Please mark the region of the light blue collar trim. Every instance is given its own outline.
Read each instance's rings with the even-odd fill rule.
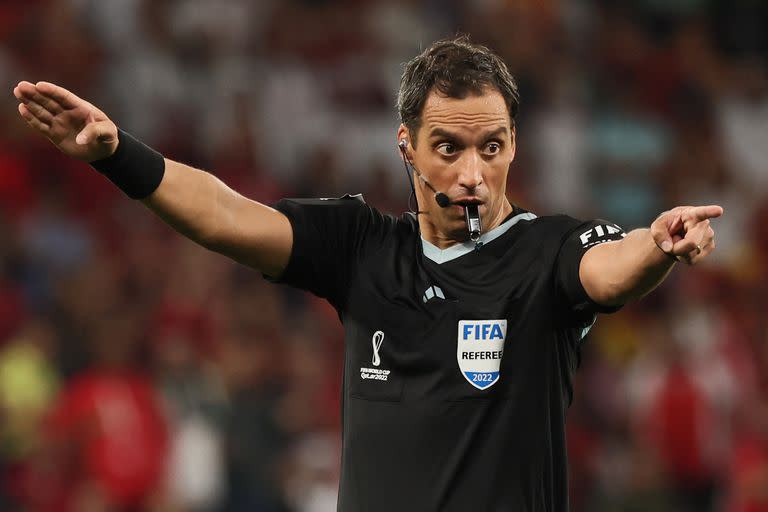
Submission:
[[[438,264],[453,260],[473,251],[475,248],[475,242],[470,241],[459,243],[445,249],[440,249],[436,246],[422,238],[422,246],[424,256]],[[505,233],[513,226],[521,221],[535,219],[537,215],[527,212],[512,217],[500,225],[488,232],[481,234],[479,241],[484,245],[489,243]]]

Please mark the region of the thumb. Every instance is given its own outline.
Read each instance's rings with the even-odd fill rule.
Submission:
[[[651,231],[654,241],[663,252],[670,254],[674,246],[674,242],[672,238],[673,229],[677,219],[673,216],[675,212],[671,211],[667,211],[660,214],[651,226]]]
[[[98,122],[89,122],[78,134],[75,139],[75,142],[80,145],[86,145],[94,141],[107,144],[111,143],[117,139],[117,129],[113,122],[109,121],[102,121]]]

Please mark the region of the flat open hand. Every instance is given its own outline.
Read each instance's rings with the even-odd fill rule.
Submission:
[[[105,158],[113,154],[118,144],[117,127],[101,110],[67,90],[54,84],[46,82],[33,83],[22,81],[14,88],[13,93],[20,102],[18,109],[21,115],[30,126],[45,136],[65,154],[76,159],[89,162]]]
[[[715,205],[707,206],[680,206],[663,213],[652,223],[650,230],[655,242],[661,250],[678,260],[691,265],[695,264],[704,258],[715,248],[714,231],[710,225],[710,219],[720,217],[723,213],[723,208]]]

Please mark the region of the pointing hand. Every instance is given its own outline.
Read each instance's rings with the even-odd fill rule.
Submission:
[[[680,206],[663,213],[653,222],[650,229],[656,245],[664,252],[678,260],[693,266],[715,249],[714,231],[710,225],[710,219],[723,215],[723,208],[714,204],[708,206]]]

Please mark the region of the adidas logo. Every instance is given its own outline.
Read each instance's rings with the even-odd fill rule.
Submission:
[[[445,296],[441,288],[437,286],[431,286],[426,289],[422,298],[424,303],[426,303],[435,297],[445,300]]]

